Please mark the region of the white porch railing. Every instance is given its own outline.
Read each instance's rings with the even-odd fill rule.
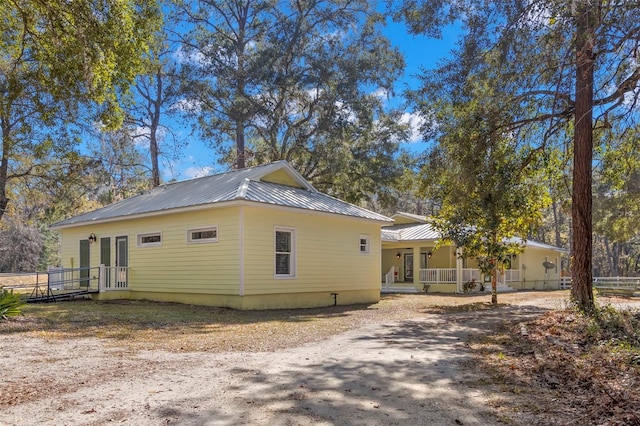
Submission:
[[[463,269],[462,270],[462,282],[465,283],[471,281],[480,282],[481,278],[481,272],[477,269],[465,268]]]
[[[385,275],[384,287],[389,287],[394,283],[395,279],[395,267],[391,265],[391,269]]]
[[[433,269],[420,269],[420,283],[456,283],[456,268],[449,268],[445,269],[439,268]]]
[[[100,287],[100,291],[125,290],[129,289],[128,282],[128,267],[115,267],[113,266],[109,267],[101,265],[101,280]]]
[[[504,278],[505,282],[519,282],[520,280],[520,271],[516,269],[510,269],[504,271]]]
[[[430,269],[420,269],[420,283],[456,283],[457,273],[455,268],[434,268]],[[482,275],[479,269],[465,268],[462,271],[462,282],[467,282],[472,280],[480,282]],[[503,275],[505,282],[516,282],[520,281],[520,270],[505,270]]]

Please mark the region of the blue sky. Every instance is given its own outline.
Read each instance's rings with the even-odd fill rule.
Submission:
[[[393,44],[399,48],[405,58],[406,66],[403,77],[397,82],[395,89],[396,96],[388,101],[394,106],[399,106],[403,104],[402,93],[406,88],[414,88],[418,85],[415,76],[421,72],[421,68],[429,69],[434,67],[440,59],[445,58],[455,46],[458,30],[454,27],[446,28],[441,40],[418,36],[408,35],[404,24],[389,22],[383,31]],[[163,174],[162,179],[166,181],[174,179],[181,180],[197,177],[213,173],[224,171],[215,161],[213,150],[209,148],[189,134],[190,129],[184,129],[179,131],[181,138],[186,141],[191,141],[182,151],[182,157],[178,160],[161,166]],[[426,145],[415,139],[404,146],[412,151],[421,151]],[[407,111],[407,119],[411,119],[411,111]]]

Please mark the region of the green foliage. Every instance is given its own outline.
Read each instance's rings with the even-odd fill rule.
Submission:
[[[83,0],[68,2],[44,2],[35,0],[1,2],[0,7],[0,49],[3,53],[0,59],[0,151],[0,220],[5,212],[11,194],[7,193],[12,182],[19,180],[48,180],[47,185],[57,185],[64,181],[65,174],[60,171],[84,166],[84,162],[75,149],[79,143],[84,123],[100,122],[109,127],[118,127],[122,122],[123,115],[119,102],[128,96],[128,88],[142,66],[142,57],[148,46],[148,41],[160,22],[160,12],[155,1],[143,0]]]
[[[640,313],[634,310],[624,309],[618,309],[609,305],[605,305],[595,309],[588,319],[587,334],[591,341],[600,344],[605,344],[615,351],[619,354],[626,354],[627,356],[640,355]]]
[[[628,58],[635,57],[640,36],[638,6],[632,2],[567,2],[563,0],[542,0],[503,2],[489,2],[482,0],[466,0],[454,3],[441,1],[421,2],[412,0],[398,4],[388,1],[395,19],[405,21],[410,32],[440,37],[443,27],[456,23],[462,30],[458,45],[451,58],[441,62],[435,71],[422,75],[419,89],[410,94],[415,105],[425,112],[458,104],[476,104],[494,107],[493,111],[509,113],[510,117],[493,122],[502,133],[543,151],[553,144],[562,149],[573,141],[572,189],[573,247],[573,296],[585,305],[592,305],[591,273],[592,227],[591,195],[592,141],[593,128],[621,124],[624,129],[632,128],[638,124],[636,87],[640,81],[640,64]],[[433,137],[452,131],[450,126],[440,126],[438,115],[426,132]],[[460,124],[455,127],[460,137],[468,132],[463,124],[469,116],[456,116],[453,107],[451,113]],[[476,90],[470,90],[473,78],[484,95],[479,102]],[[500,88],[491,93],[488,88]]]
[[[21,314],[21,308],[25,303],[18,294],[14,294],[12,290],[8,290],[0,287],[0,319],[6,320],[10,317],[17,316]]]
[[[382,18],[367,0],[308,2],[280,2],[260,0],[227,0],[220,2],[181,2],[182,14],[194,28],[186,37],[183,48],[186,59],[183,69],[190,78],[186,85],[189,102],[198,118],[201,133],[222,156],[224,163],[240,167],[284,159],[288,161],[319,189],[350,201],[357,201],[376,192],[401,174],[401,169],[393,160],[399,141],[407,136],[407,126],[401,123],[399,112],[385,110],[383,97],[392,87],[403,66],[402,56],[381,33]]]
[[[594,206],[594,229],[598,234],[606,237],[612,241],[625,242],[640,233],[640,178],[640,155],[638,137],[640,127],[621,134],[617,132],[607,132],[604,146],[602,148],[601,161],[595,175]]]
[[[477,258],[481,271],[492,276],[494,285],[497,270],[503,269],[510,255],[522,252],[522,242],[540,225],[543,209],[549,205],[549,193],[544,184],[544,176],[541,172],[543,161],[541,151],[516,138],[509,132],[504,131],[504,126],[514,118],[511,112],[500,108],[494,101],[506,95],[498,88],[492,88],[483,80],[484,74],[470,74],[466,80],[459,82],[458,89],[467,95],[466,101],[458,99],[455,92],[443,91],[436,97],[430,99],[428,106],[438,124],[437,144],[428,155],[428,161],[423,169],[424,189],[427,197],[440,201],[441,208],[433,223],[443,237],[443,242],[451,242],[464,249],[464,256]],[[421,106],[427,108],[426,99]]]

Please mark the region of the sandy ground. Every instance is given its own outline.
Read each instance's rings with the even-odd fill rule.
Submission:
[[[48,340],[37,338],[0,335],[0,356],[3,360],[3,382],[12,386],[0,386],[0,392],[24,382],[23,392],[31,394],[26,403],[18,402],[0,407],[0,425],[101,425],[105,424],[148,425],[174,424],[189,425],[486,425],[499,424],[486,402],[489,396],[484,388],[468,384],[481,382],[481,374],[468,367],[469,354],[465,340],[470,336],[485,332],[501,322],[530,318],[542,312],[543,307],[527,304],[490,311],[463,313],[427,314],[416,320],[372,325],[347,332],[316,343],[274,352],[256,353],[172,353],[164,351],[125,352],[99,339]]]

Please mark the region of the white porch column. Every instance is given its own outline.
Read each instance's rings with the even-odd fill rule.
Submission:
[[[421,289],[420,280],[420,268],[421,264],[420,257],[420,246],[415,246],[411,249],[413,249],[413,283],[415,287]]]
[[[98,288],[99,292],[104,292],[106,288],[106,268],[104,264],[100,264],[99,266],[98,283]]]
[[[456,293],[462,293],[463,291],[463,257],[462,259],[463,249],[461,248],[456,248],[455,252],[456,266],[456,282],[457,288]]]

